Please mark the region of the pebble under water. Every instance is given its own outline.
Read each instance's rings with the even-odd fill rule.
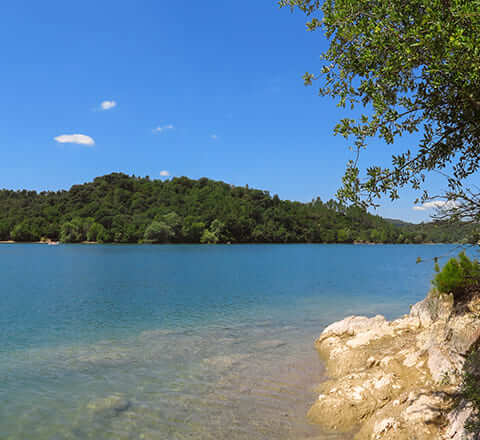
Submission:
[[[455,246],[277,245],[205,246],[25,245],[0,245],[2,281],[0,304],[0,438],[9,440],[124,439],[290,439],[341,440],[347,436],[324,433],[306,420],[306,412],[316,397],[315,386],[325,378],[323,368],[312,343],[328,323],[352,314],[385,314],[389,319],[408,312],[409,305],[425,297],[433,271],[433,263],[415,264],[417,256],[427,259],[456,252]]]

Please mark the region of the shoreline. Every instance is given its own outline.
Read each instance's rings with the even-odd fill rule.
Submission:
[[[74,242],[55,242],[51,241],[50,244],[54,243],[64,245],[146,245],[150,246],[175,245],[191,245],[214,246],[222,245],[226,246],[237,245],[334,245],[357,246],[393,246],[407,246],[430,245],[450,245],[463,246],[468,244],[444,242],[440,243],[427,242],[423,243],[375,243],[371,242],[335,243],[320,243],[304,242],[286,243],[268,242],[260,243],[256,242],[236,243],[144,243],[128,243],[106,242],[103,243],[90,241]],[[39,244],[48,245],[49,241],[24,241],[2,240],[0,244]]]
[[[173,377],[186,365],[202,367],[201,374],[188,374],[194,381],[199,377],[213,377],[211,372],[218,368],[222,374],[207,388],[220,391],[209,402],[217,403],[225,392],[218,384],[228,387],[227,412],[218,407],[212,417],[222,417],[222,424],[241,419],[240,430],[248,424],[261,423],[266,430],[271,426],[285,437],[265,435],[270,438],[351,439],[339,433],[334,437],[320,428],[318,436],[284,435],[290,424],[298,425],[300,434],[308,427],[306,414],[318,395],[314,385],[329,379],[323,375],[324,367],[312,345],[315,336],[331,322],[343,318],[346,314],[379,312],[395,317],[408,312],[408,305],[418,300],[419,287],[399,305],[395,294],[381,307],[372,291],[381,296],[392,279],[379,283],[363,284],[365,296],[358,297],[350,288],[359,282],[344,282],[345,298],[335,294],[325,281],[328,277],[332,283],[350,279],[351,268],[359,259],[358,255],[369,255],[372,262],[377,254],[398,256],[403,260],[420,252],[434,256],[451,247],[385,247],[381,248],[309,246],[283,247],[265,246],[230,249],[180,248],[124,248],[108,246],[93,249],[66,246],[57,252],[27,245],[3,250],[4,261],[18,268],[17,278],[9,276],[11,288],[4,289],[14,298],[27,287],[38,297],[37,292],[55,293],[42,301],[48,313],[53,303],[60,312],[48,325],[53,331],[46,341],[45,348],[57,348],[51,341],[66,341],[63,350],[46,364],[34,365],[32,354],[38,354],[38,361],[46,362],[48,349],[25,350],[25,364],[35,376],[39,370],[57,374],[57,370],[47,370],[42,365],[58,369],[59,377],[73,377],[64,369],[75,367],[80,377],[89,371],[101,378],[108,378],[107,388],[100,394],[95,386],[82,404],[88,417],[94,413],[100,418],[103,411],[89,411],[94,407],[102,407],[105,398],[115,404],[117,391],[130,403],[128,411],[107,410],[115,415],[114,423],[124,424],[140,436],[144,406],[138,399],[141,394],[134,386],[132,390],[122,389],[122,382],[142,385],[143,372],[157,383],[177,383],[162,378]],[[228,253],[244,277],[227,274],[223,282],[216,264],[206,264],[201,267],[206,276],[187,270],[185,276],[192,280],[177,285],[177,267],[195,268],[198,257],[216,253],[214,263]],[[169,395],[193,401],[187,415],[172,408],[172,414],[206,420],[205,413],[197,417],[206,405],[198,405],[187,394],[197,385],[195,381],[191,386],[184,386],[185,394],[158,393],[160,407],[165,406]],[[316,269],[319,262],[335,254],[345,262],[339,274],[327,269],[324,274]],[[283,268],[291,263],[294,254],[307,256],[296,279]],[[102,313],[101,326],[91,326],[91,317],[112,309],[111,301],[84,301],[96,297],[120,299],[113,303],[116,313]],[[88,273],[89,277],[78,277],[71,283],[72,257],[81,256],[81,273]],[[366,263],[371,271],[365,278],[372,280],[391,275],[391,271]],[[61,316],[73,297],[81,312],[73,311],[79,320],[74,322]],[[172,376],[161,370],[152,374],[153,365],[161,365],[147,356],[158,355],[159,362],[169,362]],[[264,255],[279,254],[283,258],[270,269],[262,266]],[[402,269],[400,280],[408,277],[413,271],[424,272],[409,259],[411,264]],[[272,276],[263,283],[255,280],[251,297],[246,295],[249,281],[268,273]],[[34,344],[43,337],[40,331],[17,336]],[[207,307],[212,281],[219,278],[219,295],[212,296],[211,307]],[[75,353],[68,346],[77,344],[77,335],[84,335],[90,340]],[[28,410],[37,403],[25,402],[24,432],[30,432]],[[150,305],[147,310],[132,309],[131,291],[138,302]],[[21,322],[29,315],[20,313],[7,323],[15,336],[15,317]],[[131,317],[132,326],[118,326],[118,315]],[[118,368],[125,368],[130,380],[114,381],[121,378]],[[244,403],[244,413],[235,412],[235,399]],[[17,365],[4,361],[6,370],[21,372]],[[58,382],[75,400],[77,390]],[[180,254],[182,259],[169,266],[171,253]],[[57,382],[52,382],[52,388],[44,388],[56,399]],[[238,287],[226,289],[232,279],[241,281]],[[138,429],[127,424],[130,415],[138,424]],[[8,338],[7,345],[14,348],[16,338]],[[130,266],[136,269],[134,280],[128,273]],[[304,267],[315,276],[310,279],[305,276]],[[308,289],[312,284],[321,286],[318,291]],[[239,264],[238,252],[244,255],[241,260],[249,264]],[[112,273],[116,284],[108,288]],[[182,322],[184,331],[173,333]],[[245,380],[246,370],[251,378],[250,385]],[[129,344],[123,336],[134,335]],[[258,291],[265,300],[257,302]],[[113,252],[122,258],[108,258]],[[12,388],[18,382],[12,374]],[[268,413],[261,414],[263,402]],[[147,385],[145,395],[153,395]],[[402,286],[393,290],[400,295]],[[219,438],[237,438],[232,434]],[[102,369],[95,373],[94,365]],[[160,298],[158,291],[166,292]],[[78,380],[80,385],[89,381]]]
[[[308,418],[330,432],[353,434],[355,440],[393,440],[414,438],[418,440],[474,440],[475,435],[466,431],[465,423],[474,412],[468,401],[457,397],[462,385],[464,364],[470,349],[480,342],[480,297],[471,298],[459,312],[459,306],[454,304],[453,295],[435,294],[430,292],[426,298],[413,306],[409,314],[388,322],[381,314],[371,318],[360,316],[351,316],[329,325],[315,342],[315,346],[326,367],[328,379],[317,387],[318,397],[308,413]]]

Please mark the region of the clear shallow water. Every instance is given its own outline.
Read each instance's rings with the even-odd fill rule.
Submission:
[[[455,246],[279,245],[211,246],[161,246],[1,245],[0,339],[0,438],[13,440],[116,439],[340,439],[346,437],[326,435],[307,423],[304,415],[315,398],[314,386],[323,379],[322,366],[313,348],[313,341],[328,323],[352,314],[385,314],[389,319],[408,312],[409,305],[426,296],[434,263],[415,264],[418,255],[426,259],[456,251]]]

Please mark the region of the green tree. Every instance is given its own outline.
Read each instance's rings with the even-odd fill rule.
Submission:
[[[7,221],[0,221],[0,241],[8,240],[10,237],[10,226]]]
[[[79,218],[75,218],[70,221],[64,223],[61,228],[60,235],[60,240],[65,243],[76,243],[84,240],[83,220]]]
[[[269,241],[269,235],[266,230],[265,226],[262,224],[256,226],[252,233],[252,241],[258,243],[270,242]]]
[[[202,222],[197,220],[192,216],[190,216],[185,219],[182,229],[182,234],[186,242],[191,243],[199,243],[205,229],[205,224]]]
[[[349,243],[353,242],[353,239],[352,234],[350,230],[345,228],[344,228],[337,230],[337,238],[338,242],[343,243]]]
[[[480,230],[474,225],[462,223],[450,224],[444,221],[417,225],[385,220],[356,207],[347,207],[337,201],[330,200],[324,203],[316,199],[308,203],[285,201],[271,196],[268,192],[244,187],[238,188],[223,182],[218,182],[207,179],[192,180],[185,177],[162,182],[144,178],[114,173],[109,175],[95,178],[93,182],[73,186],[69,191],[45,192],[0,190],[0,237],[9,238],[12,232],[17,240],[35,240],[41,237],[72,242],[88,240],[129,243],[143,241],[147,228],[155,221],[166,224],[172,231],[169,235],[168,242],[235,242],[331,242],[346,241],[340,230],[350,231],[351,238],[357,240],[361,237],[369,237],[372,231],[378,231],[377,241],[395,242],[401,233],[408,241],[429,242],[459,242],[466,237],[475,242],[480,239]],[[209,232],[203,233],[207,224]]]
[[[225,226],[222,222],[217,219],[215,219],[211,224],[209,228],[204,230],[200,240],[201,243],[215,244],[221,242],[225,242],[226,240],[225,230]]]
[[[205,229],[202,234],[200,241],[200,243],[205,244],[214,244],[218,243],[218,237],[211,231],[207,229]]]
[[[112,241],[112,238],[110,233],[104,228],[102,229],[100,229],[97,235],[97,239],[96,241],[100,243],[107,243]]]
[[[37,227],[29,221],[23,221],[14,227],[11,233],[11,237],[14,241],[25,242],[32,242],[40,240],[40,234]]]
[[[220,242],[222,243],[227,241],[230,239],[228,236],[225,224],[221,221],[217,219],[215,219],[210,225],[209,229],[214,236],[215,236],[217,241],[215,242]]]
[[[105,236],[105,230],[104,226],[98,223],[93,223],[90,227],[87,233],[87,240],[93,242],[103,242],[102,238]]]
[[[329,41],[329,47],[322,55],[323,64],[318,76],[307,72],[303,78],[308,86],[319,77],[322,81],[319,94],[336,98],[341,107],[362,106],[367,110],[356,119],[346,117],[335,127],[335,133],[354,139],[355,158],[348,164],[338,198],[367,206],[374,203],[376,198],[386,194],[392,199],[398,198],[399,188],[410,184],[415,190],[424,189],[424,181],[429,171],[452,168],[448,181],[449,189],[443,196],[458,203],[449,205],[449,214],[480,215],[480,200],[462,187],[466,178],[479,170],[480,164],[480,0],[388,0],[280,0],[280,6],[297,7],[308,15],[307,29],[311,31],[322,29]],[[358,154],[366,147],[368,139],[377,136],[392,145],[401,135],[421,131],[421,140],[406,150],[394,155],[391,167],[370,166],[363,175],[358,165]],[[427,199],[430,195],[424,191],[422,198]]]
[[[175,212],[171,212],[163,216],[163,222],[169,226],[172,232],[171,237],[173,239],[178,239],[181,237],[182,221],[181,217]]]
[[[469,259],[464,252],[459,254],[458,259],[453,258],[449,260],[441,270],[438,264],[434,265],[437,273],[432,283],[437,290],[442,293],[453,293],[455,301],[460,301],[473,292],[477,293],[480,286],[480,264],[478,261]]]
[[[155,243],[164,243],[168,242],[172,234],[171,228],[166,224],[162,222],[157,221],[153,221],[147,229],[145,230],[144,239],[146,242]]]

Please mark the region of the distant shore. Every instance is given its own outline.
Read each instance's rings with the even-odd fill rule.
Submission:
[[[386,243],[364,242],[340,243],[342,242],[332,243],[314,243],[310,242],[292,243],[281,243],[273,242],[257,243],[259,242],[251,243],[218,243],[214,244],[204,243],[146,243],[148,242],[134,243],[100,242],[89,241],[75,242],[62,243],[64,242],[32,241],[34,242],[19,241],[7,240],[5,241],[0,241],[0,245],[3,244],[40,244],[44,245],[53,244],[66,244],[89,245],[102,245],[106,244],[125,245],[183,245],[187,244],[190,245],[235,245],[239,244],[243,245],[248,244],[262,245],[267,244],[281,245],[290,244],[301,244],[324,245],[382,245],[380,246],[389,245],[443,245],[447,244],[456,245],[462,245],[462,243],[448,243],[450,242],[440,243],[429,242],[421,243]]]

